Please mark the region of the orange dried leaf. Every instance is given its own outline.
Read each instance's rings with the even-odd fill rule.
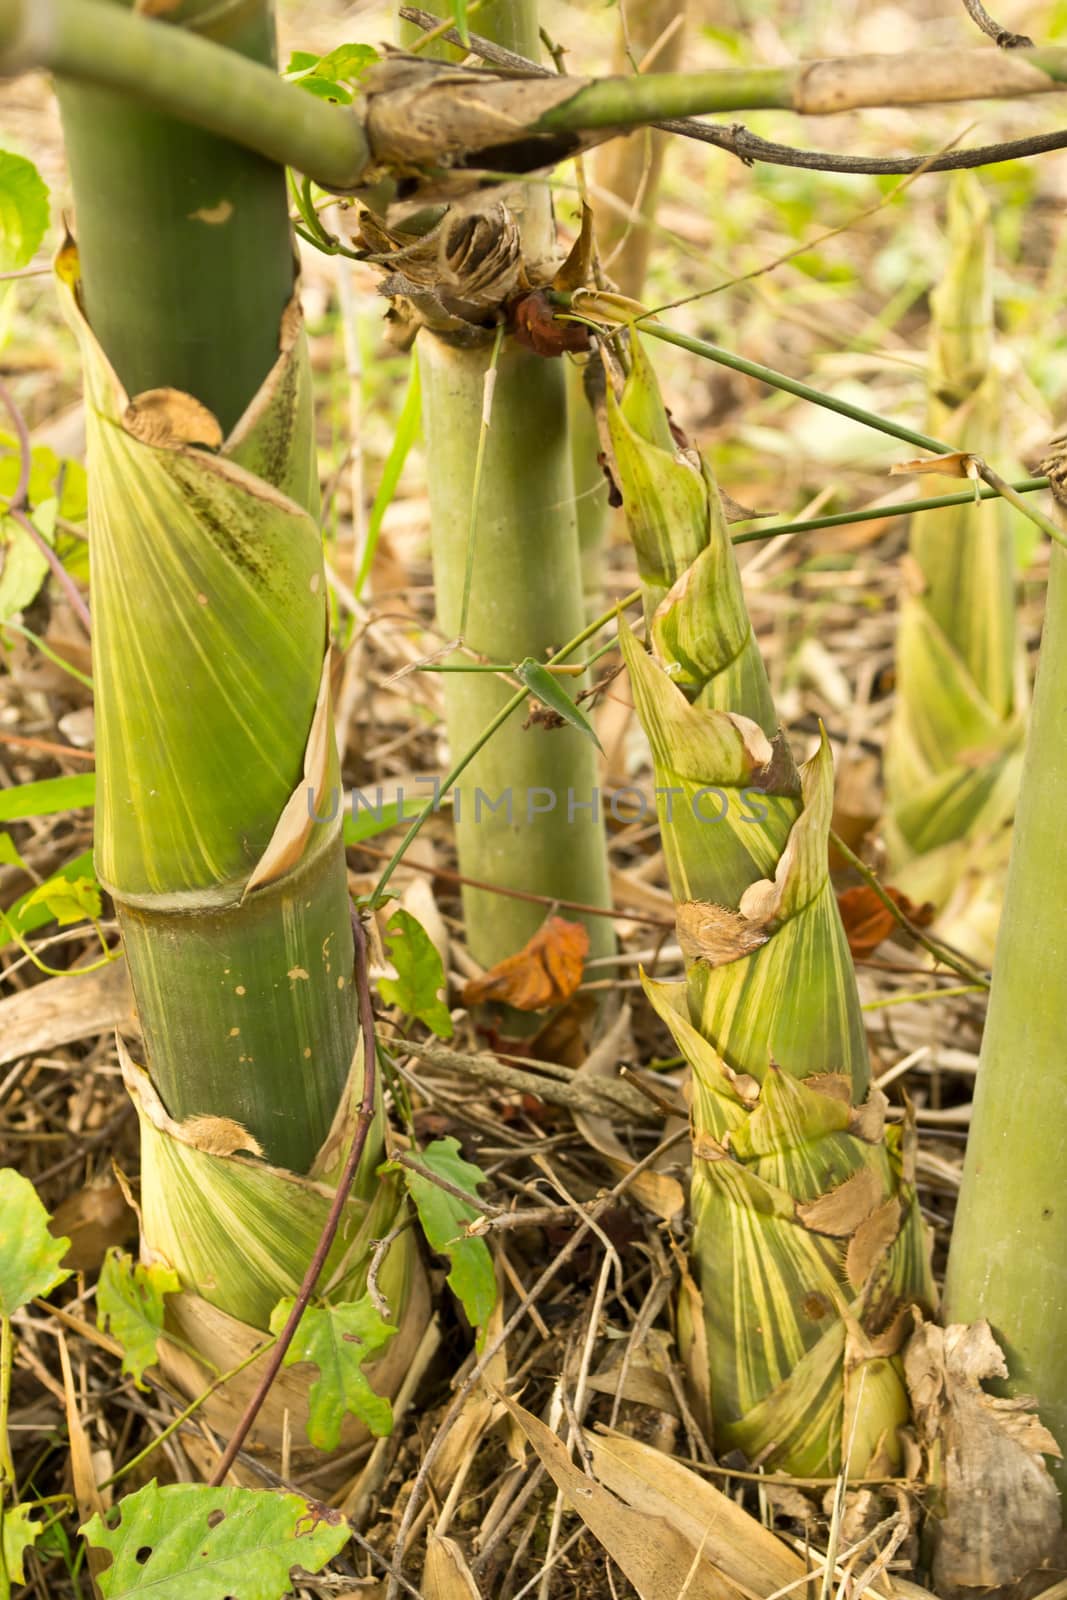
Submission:
[[[469,1006],[495,1000],[525,1011],[536,1011],[564,1003],[576,990],[581,980],[584,961],[589,949],[588,933],[584,925],[552,916],[534,935],[522,949],[494,966],[482,977],[471,980],[464,988],[463,1003]]]
[[[935,456],[908,460],[894,464],[889,469],[889,475],[918,475],[929,474],[976,479],[980,474],[980,460],[969,452],[957,451]]]
[[[869,885],[859,885],[838,893],[837,899],[850,950],[854,958],[860,959],[870,955],[884,939],[890,935],[898,925],[898,921]],[[932,921],[934,910],[932,905],[915,906],[901,891],[885,885],[885,892],[899,909],[902,915],[918,926],[926,926]]]

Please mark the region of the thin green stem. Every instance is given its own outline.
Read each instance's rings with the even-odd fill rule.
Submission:
[[[43,656],[86,688],[92,691],[94,687],[93,680],[59,655],[37,634],[20,623],[7,619],[0,626],[16,633],[30,641]]]
[[[873,1011],[910,1003],[915,1003],[987,992],[988,984],[968,984],[938,989],[925,990],[887,997],[864,1003],[860,1008],[865,1011]]]
[[[511,697],[489,723],[479,738],[453,766],[441,783],[439,795],[431,801],[416,815],[400,843],[384,867],[373,892],[366,904],[372,909],[382,904],[389,881],[412,843],[445,794],[450,789],[493,735],[528,698],[529,691],[524,687]],[[597,617],[555,653],[546,665],[549,669],[565,659],[622,611],[638,603],[641,598],[641,589],[631,591],[609,610]]]
[[[144,1448],[100,1484],[99,1489],[104,1490],[121,1481],[126,1477],[155,1451],[198,1411],[200,1407],[227,1383],[251,1365],[276,1343],[278,1335],[265,1335],[262,1343],[252,1352],[237,1364],[215,1378],[209,1386],[183,1410]],[[203,1361],[203,1356],[197,1356],[198,1360]]]
[[[522,663],[428,663],[417,666],[416,671],[434,673],[499,673],[513,675]],[[589,662],[584,663],[548,665],[545,670],[559,676],[582,676],[588,668]]]
[[[743,544],[798,533],[814,532],[822,529],[901,516],[910,516],[920,511],[934,510],[972,503],[974,496],[972,491],[881,505],[747,530],[732,535],[733,544]],[[1048,478],[1032,477],[1009,486],[1017,494],[1031,493],[1048,488]],[[979,489],[980,499],[997,498],[1004,490],[986,484]]]
[[[989,979],[963,957],[928,934],[907,917],[882,885],[876,873],[861,860],[835,831],[831,830],[829,837],[835,848],[875,894],[897,923],[937,960],[983,990],[989,990]]]
[[[983,461],[979,466],[979,471],[986,484],[1005,499],[1052,540],[1067,548],[1067,536],[1057,524],[1034,507],[1027,504],[1016,490]]]
[[[844,416],[865,426],[935,454],[950,454],[954,447],[903,425],[891,421],[865,409],[827,394],[762,364],[745,358],[716,345],[650,321],[640,323],[642,331],[653,337],[746,375],[761,382]]]

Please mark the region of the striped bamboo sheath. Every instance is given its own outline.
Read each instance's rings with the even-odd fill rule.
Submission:
[[[683,983],[644,982],[647,995],[692,1069],[692,1271],[678,1308],[693,1388],[720,1449],[739,1448],[750,1458],[806,1476],[837,1472],[848,1448],[851,1474],[894,1460],[907,1402],[898,1354],[908,1306],[933,1302],[927,1243],[916,1203],[910,1134],[885,1122],[885,1097],[870,1088],[868,1057],[852,966],[828,873],[827,846],[833,795],[832,763],[826,739],[798,772],[776,718],[714,479],[706,462],[673,436],[647,356],[634,337],[629,377],[608,406],[615,467],[645,592],[647,649],[625,627],[621,634],[637,712],[652,747],[664,845],[688,975]]]

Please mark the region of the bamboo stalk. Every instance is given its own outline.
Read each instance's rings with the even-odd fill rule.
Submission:
[[[660,178],[669,136],[662,131],[644,130],[609,144],[597,156],[593,171],[595,185],[620,201],[619,208],[598,205],[598,240],[605,270],[622,294],[640,301],[646,276],[652,235],[648,225],[655,215]],[[628,70],[644,70],[641,63],[654,51],[653,68],[660,73],[672,71],[681,62],[685,32],[685,0],[637,0],[621,11],[612,64],[613,72],[621,76]]]
[[[487,403],[486,379],[494,354],[488,340],[471,348],[449,343],[424,328],[418,342],[423,399],[438,624],[447,639],[464,632],[466,644],[487,660],[544,659],[547,651],[581,630],[584,615],[563,364],[531,354],[505,337]],[[595,811],[597,774],[594,746],[573,728],[524,728],[513,718],[486,745],[469,768],[463,808],[455,820],[460,869],[466,877],[597,905],[610,905],[603,826]],[[543,920],[538,906],[467,886],[463,893],[466,926],[474,958],[488,965],[522,946]],[[507,686],[489,675],[446,675],[444,693],[450,748],[457,752],[473,745],[510,696]],[[536,0],[524,0],[480,13],[480,27],[497,42],[535,57],[539,54]],[[518,199],[526,259],[548,256],[552,239],[548,191],[533,186]],[[587,917],[591,956],[613,949],[612,927],[601,917]],[[487,415],[488,427],[479,476],[479,436]],[[569,681],[572,696],[583,685]]]
[[[987,1318],[1008,1360],[1010,1394],[1036,1394],[1042,1420],[1067,1451],[1067,1259],[1063,1176],[1067,1159],[1067,1062],[1063,1047],[1063,998],[1067,990],[1067,943],[1063,935],[1063,907],[1067,886],[1067,838],[1063,826],[1063,798],[1067,779],[1067,554],[1055,546],[1050,552],[1049,585],[1043,641],[1033,703],[963,1177],[950,1248],[945,1291],[946,1319],[955,1323]],[[1065,1471],[1061,1460],[1050,1464],[1062,1490]]]
[[[98,797],[95,855],[99,877],[114,898],[147,1050],[147,1072],[120,1050],[123,1075],[140,1119],[143,1242],[176,1269],[182,1289],[169,1298],[162,1367],[186,1393],[204,1389],[206,1367],[226,1368],[260,1341],[280,1301],[295,1295],[320,1242],[338,1180],[365,1118],[353,975],[353,935],[341,827],[339,766],[331,719],[327,597],[321,540],[310,368],[296,288],[283,170],[259,156],[135,105],[109,89],[80,86],[61,90],[81,250],[69,240],[56,259],[61,300],[80,345],[85,372]],[[350,1193],[333,1204],[340,1221],[328,1258],[334,1303],[362,1297],[374,1240],[390,1232],[401,1200],[396,1180],[378,1176],[384,1130],[374,1122]],[[198,25],[219,35],[218,60],[240,62],[242,49],[273,62],[273,0],[219,9],[212,0],[188,0],[148,36],[164,57]],[[421,1330],[427,1289],[410,1232],[387,1255],[383,1281],[401,1331],[372,1369],[379,1391],[394,1391]],[[293,1418],[308,1421],[306,1387],[282,1379],[256,1422],[257,1441],[275,1450]],[[249,1374],[206,1402],[213,1423],[227,1432]],[[126,0],[103,9],[120,22]]]
[[[174,121],[111,90],[61,80],[57,89],[74,192],[85,311],[129,395],[166,385],[197,395],[229,432],[277,359],[280,320],[292,293],[293,273],[287,201],[276,167],[267,159],[204,130]],[[201,0],[183,7],[184,27],[151,36],[166,65],[172,50],[197,32],[197,17],[207,17],[203,37],[224,48],[223,66],[237,53],[273,69],[274,29],[263,5],[223,10]],[[111,20],[130,0],[110,0]]]
[[[76,316],[90,396],[91,513],[100,800],[96,854],[99,873],[116,900],[154,1078],[173,1116],[207,1112],[240,1121],[281,1166],[308,1168],[331,1124],[355,1048],[355,1016],[347,984],[352,948],[339,822],[322,828],[299,864],[245,900],[245,886],[297,784],[319,693],[326,627],[307,354],[295,311],[281,334],[294,279],[283,174],[263,159],[96,89],[62,87],[61,107],[72,168],[81,277],[76,286],[89,323]],[[228,428],[257,396],[259,400],[222,453],[239,471],[250,467],[287,498],[271,505],[213,462],[148,445],[122,426],[127,398],[145,387],[193,392]],[[244,10],[229,43],[271,58],[274,19],[266,1]],[[217,9],[198,0],[185,8],[186,27]],[[233,211],[211,221],[196,212],[227,204]],[[258,590],[254,613],[246,589],[252,573]]]

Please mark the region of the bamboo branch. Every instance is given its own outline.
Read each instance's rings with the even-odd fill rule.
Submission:
[[[0,0],[0,75],[11,76],[38,67],[61,78],[121,91],[151,108],[230,139],[282,164],[310,173],[325,186],[344,187],[357,181],[369,159],[365,133],[357,118],[281,80],[269,67],[235,56],[232,51],[190,31],[95,0]]]
[[[720,124],[689,118],[668,118],[651,126],[723,149],[748,166],[758,162],[813,170],[862,175],[907,175],[916,171],[937,172],[975,168],[1062,149],[1067,145],[1067,130],[948,152],[932,160],[928,157],[901,154],[884,157],[855,156],[796,147],[765,139],[738,123]],[[549,70],[470,31],[468,46],[470,53],[502,71],[551,76]],[[442,28],[441,39],[459,48],[463,43],[455,27],[445,27],[434,14],[418,7],[401,5],[399,14],[406,20],[435,33]]]
[[[403,163],[413,101],[433,85],[432,164],[532,170],[616,132],[666,119],[713,112],[777,108],[812,116],[859,108],[1055,93],[1067,80],[1067,48],[919,52],[834,58],[782,67],[727,68],[696,73],[648,74],[602,80],[510,78],[427,62],[390,61],[369,78],[367,98],[356,108],[331,106],[202,37],[96,0],[0,0],[0,74],[43,68],[62,78],[121,90],[141,102],[301,170],[329,189],[346,190],[360,185],[373,163],[379,170]]]

